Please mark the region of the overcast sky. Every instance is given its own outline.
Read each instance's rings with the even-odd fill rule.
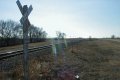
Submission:
[[[28,5],[32,4],[33,8],[33,10],[30,15],[29,18],[30,22],[36,26],[42,27],[48,34],[49,37],[53,37],[56,36],[56,31],[60,31],[66,33],[67,35],[67,37],[90,37],[88,36],[97,37],[109,37],[113,34],[120,37],[120,0],[20,0],[20,1],[22,4],[23,5],[27,4]],[[21,14],[16,4],[16,0],[0,0],[0,19],[4,20],[11,19],[15,21],[19,22],[20,19],[22,15]]]

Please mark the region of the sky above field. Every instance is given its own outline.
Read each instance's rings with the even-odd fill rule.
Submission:
[[[21,4],[23,5],[27,4],[28,5],[32,4],[33,8],[33,10],[30,15],[29,18],[30,22],[36,26],[42,27],[48,34],[49,37],[55,37],[56,35],[56,31],[60,31],[66,33],[67,37],[86,37],[86,38],[90,36],[95,37],[109,37],[114,34],[115,35],[119,37],[120,37],[120,0],[20,0]],[[15,21],[19,22],[20,19],[22,15],[21,14],[16,3],[16,0],[0,0],[0,19],[5,20],[11,19]]]

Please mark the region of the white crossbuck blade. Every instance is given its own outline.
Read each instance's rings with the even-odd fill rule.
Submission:
[[[24,24],[25,20],[27,19],[33,9],[31,4],[30,6],[26,12],[25,13],[20,20],[21,24]]]
[[[23,12],[22,9],[23,11],[22,6],[19,0],[16,1],[16,2],[23,16]]]

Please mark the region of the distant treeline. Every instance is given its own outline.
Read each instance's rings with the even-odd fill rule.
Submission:
[[[0,47],[10,46],[15,45],[22,44],[23,42],[23,28],[21,24],[11,20],[3,21],[5,20],[0,20]],[[29,40],[30,43],[37,42],[41,42],[46,40],[47,33],[45,31],[44,32],[42,28],[37,27],[33,25],[32,24],[29,28],[28,32]]]

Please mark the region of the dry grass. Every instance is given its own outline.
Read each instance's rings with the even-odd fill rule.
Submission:
[[[102,40],[92,40],[90,41],[83,41],[78,44],[73,46],[74,47],[69,47],[69,48],[65,50],[65,64],[69,69],[74,71],[75,75],[77,75],[76,74],[80,76],[80,80],[119,80],[120,78],[120,43],[112,41]],[[43,51],[45,53],[43,53],[44,55],[39,54],[38,56],[39,52],[34,54],[34,55],[31,54],[29,62],[30,63],[29,66],[30,80],[47,80],[46,77],[51,77],[52,79],[53,80],[58,80],[55,75],[55,69],[61,69],[64,62],[63,61],[63,56],[59,54],[56,60],[54,61],[54,58],[52,54],[49,54],[47,52]],[[23,80],[23,69],[21,65],[18,65],[14,70],[10,71],[10,76],[14,77],[11,79]],[[5,76],[4,75],[0,75],[0,78],[3,80],[5,80],[1,78]],[[57,61],[57,64],[53,63]],[[45,54],[46,52],[47,54]]]
[[[112,42],[113,41],[99,40],[94,40],[92,41],[84,41],[70,49],[68,55],[67,53],[68,59],[68,64],[71,65],[71,66],[77,73],[78,74],[80,75],[80,80],[119,80],[120,78],[120,43]]]

